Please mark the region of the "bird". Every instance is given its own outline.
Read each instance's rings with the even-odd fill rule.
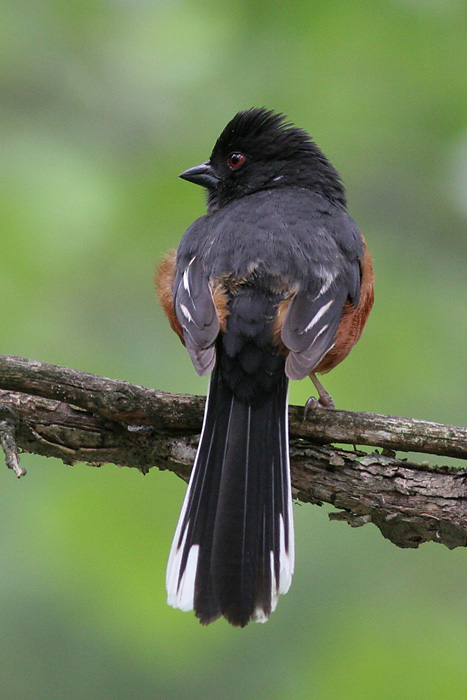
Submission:
[[[364,238],[347,211],[346,192],[339,173],[305,130],[297,127],[282,114],[262,107],[238,112],[221,132],[208,161],[184,171],[179,178],[206,188],[207,212],[186,229],[177,251],[170,251],[159,264],[156,281],[159,299],[170,324],[186,348],[198,375],[211,374],[200,441],[170,552],[166,577],[168,604],[183,611],[192,610],[204,626],[223,616],[231,624],[242,628],[251,621],[266,622],[282,594],[288,592],[294,570],[294,532],[288,438],[288,383],[310,376],[319,395],[306,404],[318,410],[334,408],[333,400],[316,375],[331,370],[346,357],[360,336],[373,304],[373,267]]]

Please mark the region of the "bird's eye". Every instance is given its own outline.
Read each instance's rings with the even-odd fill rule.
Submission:
[[[229,167],[234,170],[239,168],[243,163],[245,159],[242,153],[234,152],[234,153],[230,154],[228,161]]]

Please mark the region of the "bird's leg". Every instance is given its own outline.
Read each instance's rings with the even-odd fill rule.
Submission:
[[[311,372],[309,376],[318,392],[319,398],[314,397],[310,397],[307,401],[305,405],[304,412],[304,421],[306,417],[309,410],[319,407],[330,408],[335,408],[334,400],[331,396],[325,389],[321,382],[319,381],[314,372]]]

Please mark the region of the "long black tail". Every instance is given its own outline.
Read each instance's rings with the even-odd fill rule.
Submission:
[[[215,367],[211,381],[200,444],[170,553],[166,580],[169,604],[183,610],[194,609],[202,624],[208,624],[223,615],[232,625],[243,626],[252,620],[264,623],[275,608],[279,593],[286,593],[290,585],[294,566],[294,538],[288,450],[287,392],[288,381],[285,374],[259,402],[250,403],[235,396],[229,386],[221,379],[219,367]]]

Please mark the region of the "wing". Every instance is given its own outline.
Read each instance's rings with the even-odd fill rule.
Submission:
[[[203,374],[211,370],[215,361],[215,342],[220,329],[220,323],[208,280],[228,272],[235,278],[251,274],[252,262],[258,275],[264,268],[268,277],[287,279],[296,292],[287,310],[281,332],[282,341],[289,350],[285,370],[290,378],[299,379],[308,375],[333,346],[346,301],[357,307],[361,281],[359,260],[363,259],[363,246],[360,231],[346,212],[333,206],[321,197],[304,192],[287,190],[280,198],[261,192],[234,202],[211,214],[196,221],[186,232],[179,247],[178,268],[174,289],[176,315],[183,329],[186,344],[198,373]]]
[[[301,379],[310,374],[319,363],[323,356],[332,348],[348,294],[344,286],[339,286],[322,292],[314,296],[307,292],[298,293],[291,302],[285,317],[281,332],[282,341],[289,350],[285,366],[286,374],[292,379]]]
[[[349,218],[349,224],[337,244],[332,256],[324,259],[318,268],[310,265],[310,277],[306,289],[298,292],[291,302],[285,316],[281,332],[281,339],[289,351],[286,362],[286,373],[292,379],[301,379],[310,374],[326,354],[334,345],[337,331],[344,312],[344,305],[349,300],[355,308],[358,305],[361,281],[361,275],[359,257],[363,255],[363,249],[361,235],[353,221]]]
[[[216,354],[215,343],[220,330],[220,323],[217,313],[211,288],[203,266],[197,255],[193,255],[184,269],[178,269],[174,283],[174,305],[177,318],[182,327],[186,346],[198,375],[203,375],[211,371],[214,367]]]

